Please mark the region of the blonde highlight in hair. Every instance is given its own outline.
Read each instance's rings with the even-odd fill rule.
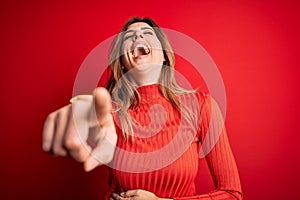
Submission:
[[[163,32],[159,27],[152,19],[148,18],[133,17],[124,24],[119,33],[114,39],[111,46],[109,57],[109,59],[111,74],[106,85],[106,87],[112,96],[112,99],[116,104],[118,108],[117,110],[123,135],[126,140],[130,134],[134,136],[131,117],[128,112],[128,108],[133,108],[139,105],[140,101],[140,94],[136,90],[133,84],[126,75],[126,73],[122,61],[122,49],[124,32],[127,30],[130,25],[139,22],[143,22],[154,28],[157,37],[161,44],[165,61],[162,67],[161,74],[158,81],[160,93],[171,103],[174,108],[180,112],[183,117],[189,122],[191,122],[194,116],[187,106],[180,103],[178,99],[178,95],[188,93],[192,93],[193,91],[182,89],[177,83],[175,79],[174,73],[175,57],[170,44],[167,38]]]

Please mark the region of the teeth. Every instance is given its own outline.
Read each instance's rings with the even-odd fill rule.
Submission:
[[[132,52],[133,59],[134,58],[135,58],[141,55],[146,55],[150,53],[150,49],[146,46],[143,44],[138,44],[138,46],[137,44]]]

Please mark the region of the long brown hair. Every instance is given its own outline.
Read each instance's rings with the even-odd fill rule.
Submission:
[[[194,92],[195,91],[186,90],[180,87],[175,80],[174,72],[175,58],[172,48],[167,38],[163,32],[159,27],[152,19],[148,18],[132,17],[124,24],[119,33],[114,39],[111,46],[109,57],[109,59],[111,74],[106,85],[106,87],[112,96],[112,100],[116,103],[122,131],[124,137],[128,139],[128,134],[133,135],[132,123],[131,118],[127,111],[131,107],[139,106],[140,98],[138,91],[136,91],[134,86],[126,76],[126,72],[122,65],[122,49],[124,32],[127,30],[130,25],[139,22],[143,22],[154,28],[157,37],[161,44],[165,61],[162,67],[161,74],[158,81],[159,89],[162,94],[172,105],[176,109],[190,122],[191,114],[185,106],[180,104],[177,95]]]

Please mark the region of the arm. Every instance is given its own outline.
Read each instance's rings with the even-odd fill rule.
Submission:
[[[200,124],[200,141],[201,147],[206,159],[216,190],[213,191],[207,194],[198,195],[191,197],[182,197],[174,198],[174,200],[226,200],[233,199],[238,200],[242,199],[241,187],[237,168],[235,160],[231,150],[223,120],[221,113],[216,102],[207,95],[203,95],[202,99],[204,99],[203,103],[201,107]],[[214,144],[215,145],[210,152],[208,151],[212,148],[209,147]]]

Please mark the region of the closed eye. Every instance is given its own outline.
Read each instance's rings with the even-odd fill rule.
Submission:
[[[128,40],[128,39],[133,37],[132,33],[131,35],[125,35],[124,40]]]
[[[145,31],[144,34],[147,35],[152,35],[154,34],[150,31]]]

